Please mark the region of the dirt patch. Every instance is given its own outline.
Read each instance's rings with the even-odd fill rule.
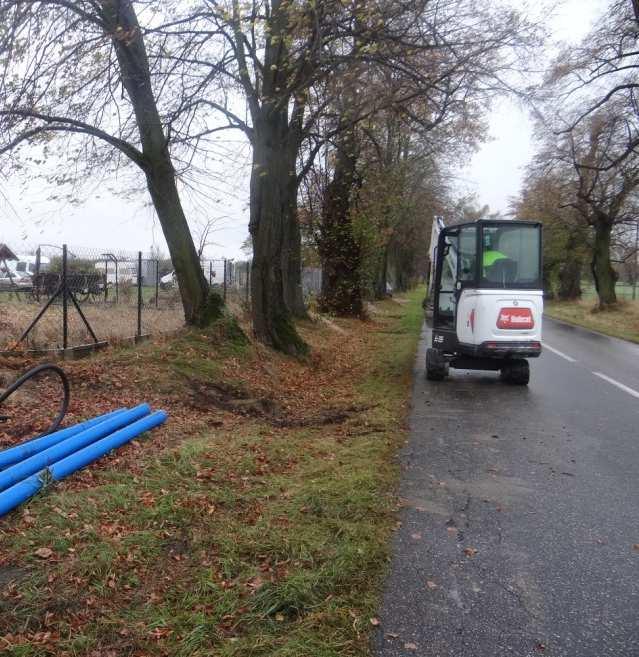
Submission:
[[[222,383],[203,383],[199,381],[191,380],[190,384],[192,392],[191,398],[193,407],[198,410],[208,412],[213,408],[223,410],[237,415],[262,419],[277,427],[286,428],[296,428],[342,424],[357,414],[370,409],[370,407],[350,406],[340,408],[330,408],[314,413],[301,415],[287,410],[271,398],[265,397],[254,398],[246,389]]]
[[[204,383],[192,379],[189,383],[192,391],[191,399],[193,407],[201,411],[208,412],[213,408],[225,410],[238,415],[256,417],[266,417],[277,413],[276,405],[272,400],[265,398],[252,398],[247,391],[232,385],[218,382]]]

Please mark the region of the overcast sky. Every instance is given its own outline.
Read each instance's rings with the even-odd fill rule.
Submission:
[[[19,252],[43,243],[59,244],[66,241],[70,246],[95,248],[102,251],[123,249],[148,251],[153,245],[167,251],[159,226],[149,205],[142,176],[138,174],[135,184],[142,192],[132,198],[122,199],[110,193],[103,182],[89,192],[85,203],[76,205],[47,200],[52,190],[44,191],[38,180],[24,188],[11,179],[0,178],[0,242],[5,242]],[[503,99],[493,107],[490,119],[490,138],[459,174],[456,185],[461,193],[475,193],[479,204],[488,204],[492,210],[508,211],[509,199],[519,192],[523,168],[532,156],[531,124],[526,112],[513,101]],[[215,233],[214,241],[218,243],[207,250],[208,257],[242,258],[241,246],[247,235],[248,213],[248,180],[250,151],[238,134],[228,133],[220,142],[220,152],[214,166],[217,173],[213,191],[204,198],[194,194],[185,194],[185,208],[193,226],[208,216],[221,217],[221,229]],[[606,0],[565,0],[548,19],[555,40],[575,42],[583,37],[606,5]],[[518,8],[525,3],[520,0],[511,0]]]
[[[509,199],[520,192],[523,169],[531,159],[534,152],[534,144],[532,138],[532,123],[526,111],[514,100],[505,99],[495,104],[490,119],[489,139],[475,155],[459,177],[458,187],[461,191],[475,194],[480,205],[488,204],[493,211],[499,211],[506,215],[509,211]],[[549,16],[548,25],[556,42],[577,43],[586,35],[593,23],[601,14],[607,4],[606,0],[566,0],[559,4]],[[517,7],[522,2],[514,2]]]

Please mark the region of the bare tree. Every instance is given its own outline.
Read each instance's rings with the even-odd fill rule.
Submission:
[[[610,170],[625,158],[632,155],[639,147],[639,100],[637,96],[639,89],[639,0],[609,0],[607,8],[593,29],[578,46],[570,46],[563,50],[549,70],[541,92],[542,97],[551,101],[554,129],[558,132],[569,132],[602,109],[612,105],[616,113],[622,105],[627,122],[623,148],[619,148],[615,158],[605,164]]]
[[[582,296],[581,280],[583,270],[592,246],[588,233],[588,225],[580,213],[568,203],[571,191],[566,186],[572,175],[563,173],[560,168],[550,169],[544,152],[536,162],[529,166],[520,195],[512,203],[513,214],[519,219],[544,222],[543,263],[544,291],[548,299],[556,296],[561,300],[576,300]]]
[[[165,31],[153,29],[154,15],[146,4],[128,0],[80,0],[74,3],[63,0],[0,0],[0,94],[4,100],[0,112],[0,154],[15,154],[24,142],[42,149],[44,159],[55,157],[50,141],[52,135],[84,137],[85,141],[72,159],[84,157],[95,168],[109,161],[116,166],[121,158],[136,165],[144,174],[148,190],[162,227],[178,279],[186,320],[190,324],[205,325],[218,313],[220,301],[210,296],[178,192],[172,146],[186,142],[195,119],[193,112],[183,100],[189,93],[184,67],[188,59],[188,47],[174,53],[175,59],[168,60],[162,54],[177,46]],[[135,8],[136,3],[146,10],[149,25],[141,27]],[[182,102],[176,109],[169,104],[177,99]],[[108,146],[107,156],[97,145]],[[60,165],[64,166],[65,155],[60,155]],[[163,9],[171,13],[168,0]],[[161,108],[158,98],[167,103]]]
[[[505,88],[499,74],[508,64],[508,48],[518,43],[519,36],[512,20],[498,29],[491,47],[466,30],[476,28],[474,21],[483,12],[476,5],[473,13],[457,16],[445,13],[454,3],[440,3],[441,16],[421,16],[432,21],[424,25],[424,30],[432,30],[432,42],[437,42],[436,33],[442,36],[454,29],[460,49],[447,48],[446,42],[436,47],[437,59],[421,45],[403,57],[403,71],[397,72],[384,59],[356,62],[337,81],[343,88],[337,93],[327,94],[333,115],[325,113],[308,141],[326,144],[328,176],[320,193],[324,204],[316,235],[323,272],[321,308],[342,315],[360,315],[362,307],[362,245],[355,234],[359,225],[360,188],[371,178],[376,179],[375,192],[369,187],[368,210],[374,209],[375,220],[368,224],[379,232],[379,262],[375,288],[377,297],[384,296],[391,263],[397,287],[407,286],[413,260],[402,229],[414,226],[398,217],[400,207],[406,217],[411,216],[402,196],[417,193],[421,186],[412,186],[409,173],[420,169],[418,163],[432,165],[435,152],[445,153],[449,162],[465,155],[474,148],[484,128],[480,114],[494,93]],[[371,203],[370,193],[379,195],[380,204]]]
[[[317,129],[323,118],[335,112],[333,99],[340,96],[352,79],[352,70],[360,66],[387,70],[390,76],[407,82],[397,86],[393,104],[421,102],[435,122],[447,98],[463,104],[464,90],[473,85],[478,93],[466,105],[472,114],[499,83],[495,68],[513,68],[513,61],[503,62],[502,56],[518,42],[527,28],[516,13],[483,1],[470,4],[461,0],[419,0],[415,2],[359,0],[352,3],[330,0],[324,2],[264,0],[241,3],[237,0],[203,0],[190,7],[189,37],[195,31],[205,43],[191,58],[202,67],[202,88],[208,92],[193,102],[225,117],[229,124],[245,132],[253,147],[253,165],[251,177],[250,228],[254,251],[251,281],[254,331],[261,340],[292,354],[306,350],[296,331],[291,317],[304,313],[300,282],[301,239],[297,211],[298,186],[319,150],[338,133]],[[362,112],[352,112],[348,121],[335,121],[333,130],[348,129],[380,108],[375,101]],[[234,99],[237,92],[244,98],[245,108]],[[198,25],[192,23],[196,14]]]
[[[625,152],[627,144],[627,119],[622,105],[617,107],[609,106],[580,121],[570,132],[565,133],[559,141],[554,133],[547,135],[546,145],[538,156],[539,166],[549,175],[561,180],[563,201],[559,207],[572,208],[592,232],[591,269],[599,299],[599,308],[604,309],[616,304],[615,284],[618,276],[611,263],[611,251],[615,232],[624,225],[634,223],[639,209],[639,156],[627,155],[620,159],[619,154]]]
[[[202,260],[205,250],[210,246],[220,246],[220,244],[212,239],[214,233],[220,231],[223,227],[223,223],[224,219],[221,217],[215,217],[213,218],[202,219],[196,221],[194,230],[196,241],[197,254],[199,259]]]

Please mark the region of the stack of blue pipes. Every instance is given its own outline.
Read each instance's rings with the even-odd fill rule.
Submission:
[[[30,440],[0,452],[0,518],[30,498],[51,482],[61,480],[142,434],[164,423],[168,417],[165,411],[152,411],[148,404],[142,404],[130,409],[120,409],[94,418],[36,439]]]

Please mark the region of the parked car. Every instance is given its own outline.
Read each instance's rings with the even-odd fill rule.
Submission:
[[[32,279],[29,275],[18,272],[12,270],[11,273],[5,271],[0,273],[0,290],[21,289],[27,289],[31,287],[32,283]]]
[[[20,255],[17,256],[17,260],[7,261],[7,265],[11,268],[12,272],[15,272],[24,276],[32,276],[37,273],[36,268],[37,264],[37,257],[34,255]],[[50,266],[50,258],[41,255],[39,266],[39,272],[47,272]]]
[[[171,272],[165,275],[160,278],[160,287],[163,289],[168,289],[172,288],[176,286],[177,282],[175,271],[171,271]]]

